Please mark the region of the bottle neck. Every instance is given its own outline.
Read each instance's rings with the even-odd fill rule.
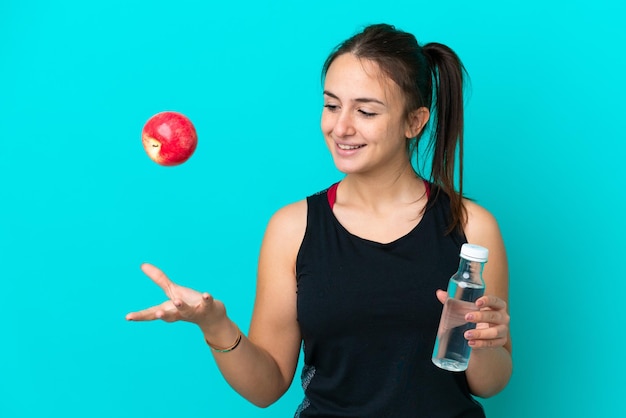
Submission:
[[[461,280],[478,284],[484,285],[482,274],[484,268],[485,262],[473,261],[461,257],[460,259],[459,268],[457,273],[457,277]]]

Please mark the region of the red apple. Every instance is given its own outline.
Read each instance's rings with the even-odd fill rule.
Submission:
[[[144,126],[142,132],[142,142],[145,150],[150,158],[155,162],[164,166],[173,166],[181,164],[189,159],[195,150],[197,145],[197,136],[195,128],[191,121],[187,117],[180,113],[169,111],[156,114],[149,119]]]

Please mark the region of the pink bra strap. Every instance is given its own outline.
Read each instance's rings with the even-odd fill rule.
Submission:
[[[425,189],[427,200],[430,198],[431,188],[429,181],[423,180],[425,187]]]
[[[330,187],[327,192],[327,196],[328,200],[331,210],[333,209],[336,199],[336,195],[339,182],[337,182]]]

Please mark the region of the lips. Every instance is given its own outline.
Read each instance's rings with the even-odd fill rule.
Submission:
[[[343,144],[337,143],[338,148],[342,150],[355,150],[363,147],[366,146],[362,144],[360,145],[355,145]]]

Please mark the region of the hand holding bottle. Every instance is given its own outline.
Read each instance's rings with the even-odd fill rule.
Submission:
[[[493,348],[502,346],[508,341],[509,322],[510,318],[507,310],[507,306],[506,302],[492,295],[484,295],[475,302],[479,310],[467,314],[465,319],[469,322],[476,324],[476,329],[465,332],[465,337],[468,341],[469,345],[472,349]]]
[[[479,310],[466,315],[465,321],[475,323],[476,329],[465,332],[465,337],[468,341],[472,349],[493,348],[505,345],[508,339],[508,334],[510,317],[507,310],[507,306],[506,302],[494,296],[488,295],[484,295],[476,301],[476,305]],[[449,294],[443,290],[438,290],[436,295],[439,301],[444,304]]]
[[[482,275],[483,268],[488,258],[488,249],[481,246],[466,243],[461,247],[459,268],[455,274],[450,278],[447,291],[448,297],[444,299],[444,305],[440,321],[432,357],[433,363],[440,368],[451,371],[463,371],[467,369],[472,347],[468,343],[467,336],[474,332],[476,325],[475,319],[479,318],[478,311],[481,307],[476,302],[484,295],[485,285]]]

